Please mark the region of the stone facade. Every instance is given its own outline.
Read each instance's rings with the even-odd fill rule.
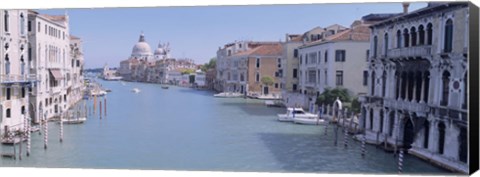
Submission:
[[[467,105],[468,85],[467,80],[468,64],[467,60],[469,11],[467,3],[430,3],[427,7],[386,20],[371,27],[371,36],[368,78],[368,94],[362,100],[362,114],[359,125],[364,128],[370,143],[386,143],[392,146],[397,146],[407,149],[409,153],[425,158],[450,169],[466,173],[468,169],[467,136]]]

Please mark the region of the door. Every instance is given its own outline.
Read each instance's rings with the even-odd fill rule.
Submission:
[[[268,95],[269,94],[269,90],[268,86],[265,86],[264,89],[264,95]]]

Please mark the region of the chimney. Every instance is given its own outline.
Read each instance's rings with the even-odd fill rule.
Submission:
[[[409,2],[404,2],[403,4],[402,2],[403,8],[403,13],[406,14],[408,13],[408,8],[410,4]]]

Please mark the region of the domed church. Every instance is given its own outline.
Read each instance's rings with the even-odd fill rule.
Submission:
[[[145,37],[143,33],[141,33],[140,36],[138,43],[137,43],[133,46],[132,53],[130,58],[132,59],[136,59],[148,61],[156,60],[161,59],[168,58],[169,56],[170,49],[169,48],[169,44],[159,44],[157,49],[155,51],[154,55],[152,55],[151,49],[150,45],[146,42]]]

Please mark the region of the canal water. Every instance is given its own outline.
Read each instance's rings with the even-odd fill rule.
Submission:
[[[332,127],[325,136],[323,126],[303,125],[276,121],[276,115],[285,112],[284,108],[266,107],[262,101],[242,98],[214,98],[212,92],[172,86],[168,89],[162,89],[160,85],[152,84],[111,81],[99,81],[104,87],[112,90],[107,97],[107,116],[100,119],[98,109],[95,116],[90,116],[84,124],[64,125],[64,143],[59,142],[59,123],[49,122],[48,150],[44,150],[43,136],[37,132],[32,134],[32,151],[29,157],[23,156],[23,160],[0,159],[0,167],[45,167],[68,168],[180,170],[251,172],[293,172],[316,173],[397,173],[397,161],[392,154],[368,145],[366,158],[361,158],[361,143],[350,139],[348,149],[343,146],[343,134],[339,133],[338,146],[334,146],[334,139]],[[447,174],[448,172],[412,156],[405,155],[403,173],[426,174]],[[1,146],[2,152],[13,152],[12,146]],[[132,88],[139,88],[142,92],[132,93]],[[91,99],[87,107],[93,107]],[[102,105],[105,100],[101,97]]]

